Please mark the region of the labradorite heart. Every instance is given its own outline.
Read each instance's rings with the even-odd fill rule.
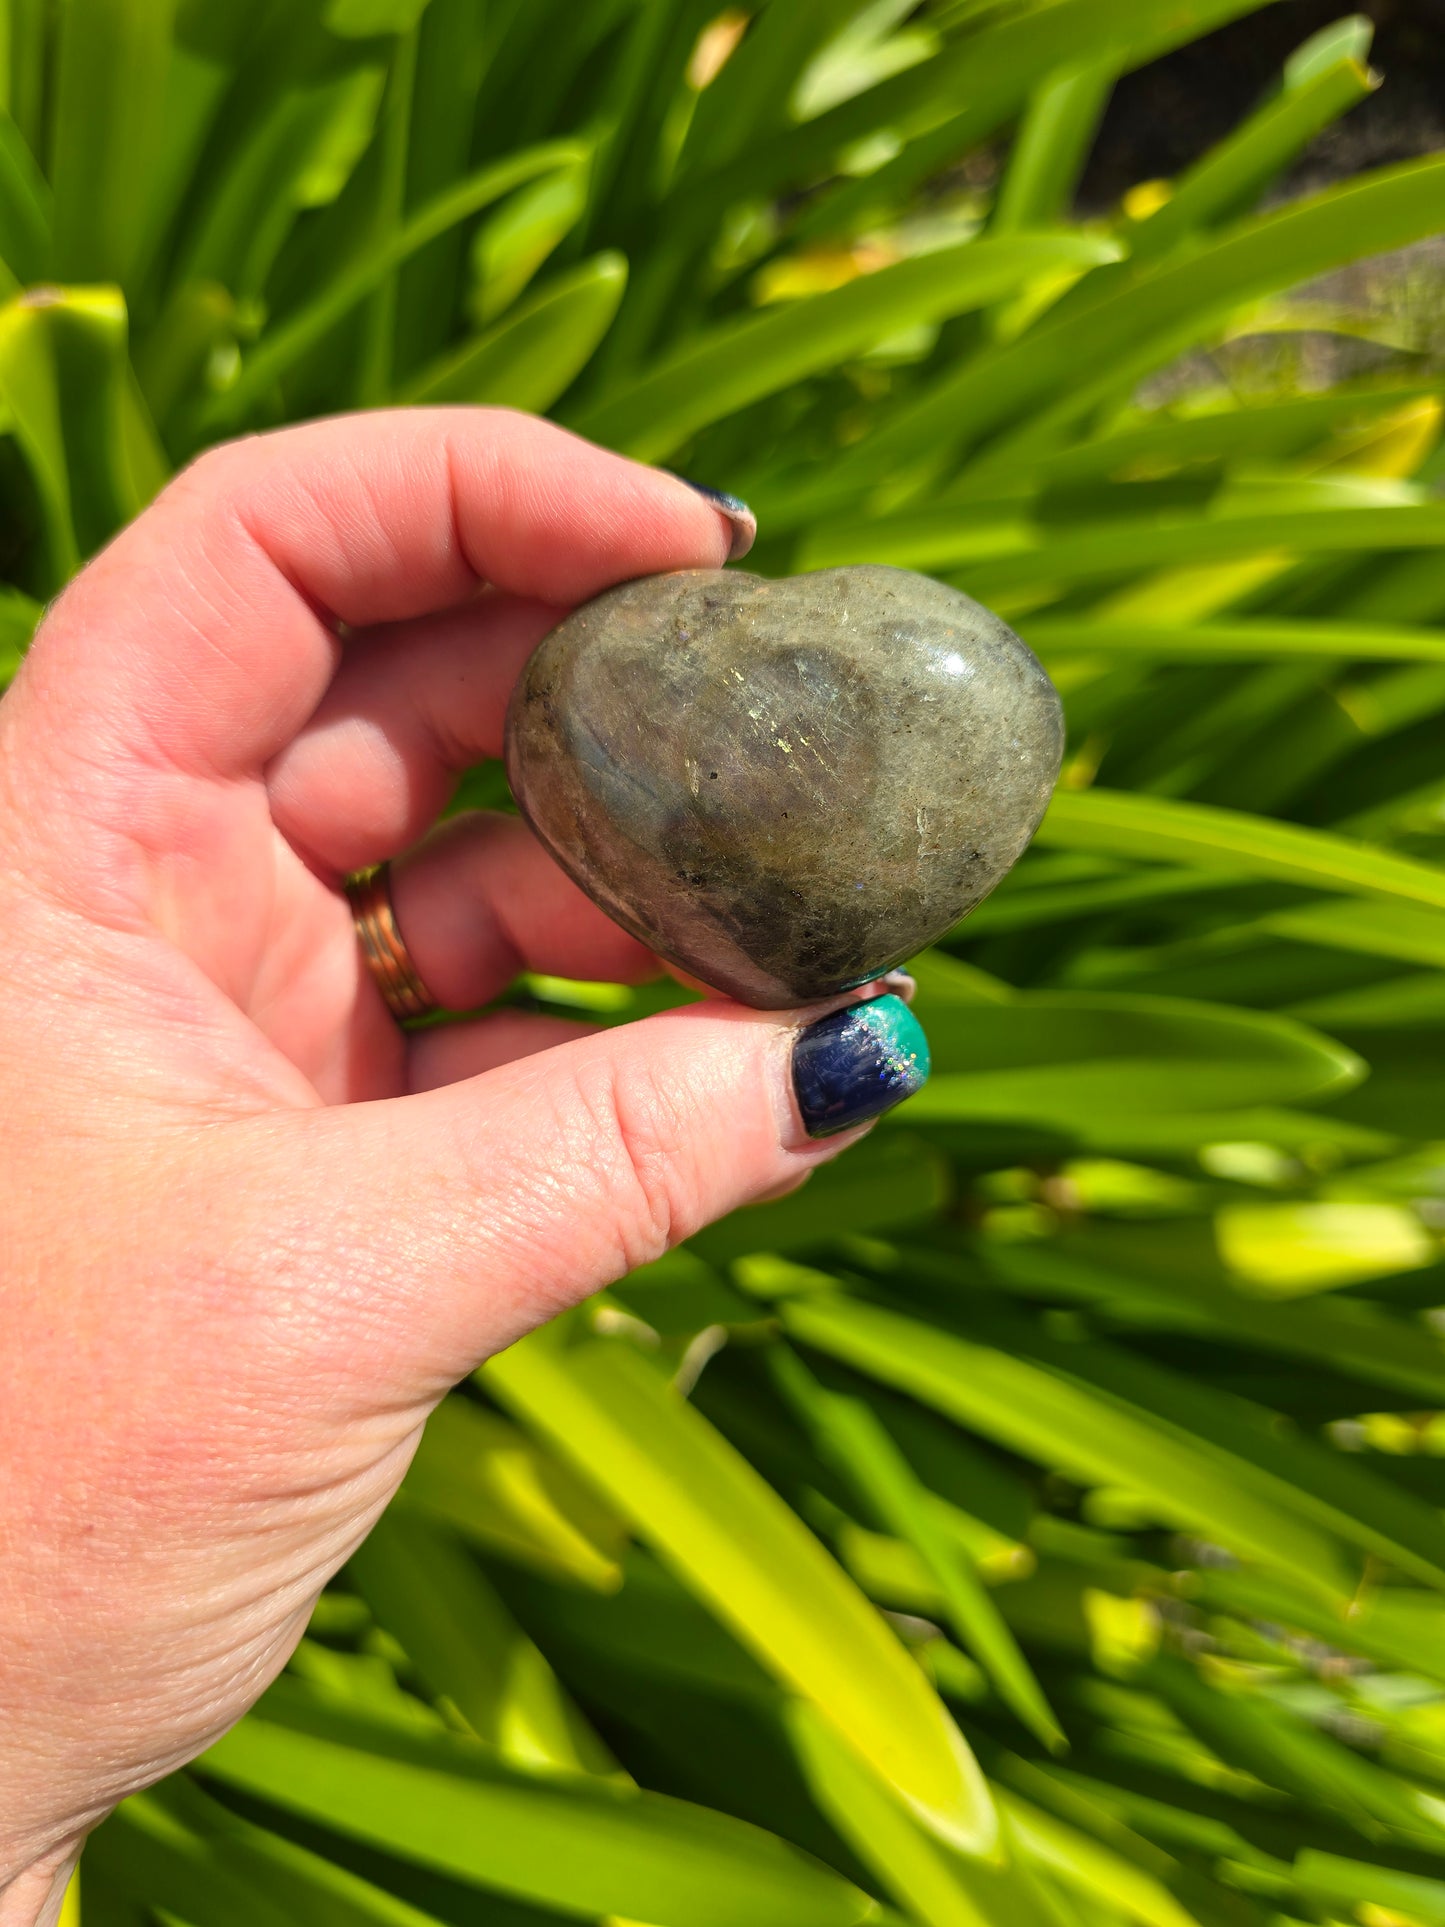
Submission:
[[[735,571],[689,571],[630,581],[569,614],[533,654],[512,697],[507,733],[507,769],[521,811],[564,869],[622,926],[697,978],[755,1007],[791,1007],[870,980],[920,950],[980,901],[1018,859],[1047,807],[1064,740],[1059,699],[1036,657],[997,617],[961,593],[906,570],[860,565],[774,581]]]

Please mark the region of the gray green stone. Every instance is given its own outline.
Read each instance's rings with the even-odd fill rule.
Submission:
[[[507,723],[507,770],[521,811],[563,868],[622,926],[695,977],[755,1007],[791,1007],[870,980],[919,951],[974,907],[1016,862],[1041,819],[1058,773],[1064,735],[1058,696],[1037,659],[1001,620],[963,594],[916,573],[861,565],[773,581],[737,571],[688,571],[627,582],[574,611],[537,648],[517,684]]]

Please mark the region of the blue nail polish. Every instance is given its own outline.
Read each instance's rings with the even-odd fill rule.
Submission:
[[[816,1139],[845,1131],[878,1116],[917,1092],[929,1077],[930,1059],[926,1037],[916,1018],[898,996],[888,995],[835,1011],[802,1031],[793,1050],[793,1077],[798,1106],[808,1135]]]
[[[729,560],[738,560],[749,552],[755,540],[757,528],[756,516],[747,504],[732,494],[692,481],[687,477],[678,477],[730,521],[733,531]]]

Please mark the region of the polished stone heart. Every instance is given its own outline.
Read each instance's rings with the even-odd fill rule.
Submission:
[[[1063,731],[1058,695],[1034,655],[999,619],[960,592],[908,571],[863,565],[773,581],[734,571],[688,571],[627,582],[571,613],[537,648],[518,683],[507,720],[507,770],[522,813],[565,870],[624,928],[695,977],[755,1007],[802,1004],[870,980],[922,949],[978,903],[1018,859],[1044,812],[1060,765]]]

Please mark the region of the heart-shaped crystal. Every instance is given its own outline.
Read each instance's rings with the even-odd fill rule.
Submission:
[[[872,979],[925,947],[980,901],[1016,861],[1039,823],[1058,772],[1064,734],[1058,697],[1037,659],[1001,620],[960,592],[905,570],[859,565],[774,581],[735,571],[688,571],[627,582],[572,612],[536,649],[514,691],[507,727],[507,770],[521,811],[564,869],[622,926],[693,976],[751,1005],[773,1009],[809,1002]]]

